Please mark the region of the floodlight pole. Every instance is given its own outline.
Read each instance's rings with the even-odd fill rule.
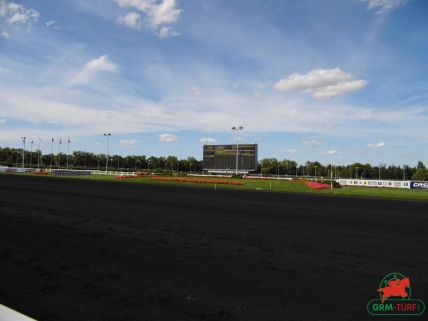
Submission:
[[[235,126],[231,128],[231,129],[237,132],[237,136],[236,153],[236,167],[235,174],[238,175],[238,171],[239,161],[238,162],[239,156],[239,133],[242,129],[243,131],[243,126]]]
[[[104,133],[104,136],[108,137],[107,138],[107,153],[106,157],[107,155],[106,160],[106,172],[108,171],[108,167],[109,155],[109,139],[111,135],[111,133]]]
[[[333,171],[332,162],[331,165],[331,189],[333,189]]]
[[[26,137],[21,137],[21,138],[23,142],[23,147],[22,162],[22,168],[24,168],[25,160],[25,149]]]

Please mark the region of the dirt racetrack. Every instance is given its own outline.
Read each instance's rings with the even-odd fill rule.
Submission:
[[[147,185],[131,183],[91,181],[10,175],[0,175],[0,303],[40,320],[128,320],[149,321],[162,320],[329,321],[376,320],[380,318],[368,315],[366,308],[368,301],[379,296],[376,291],[383,276],[391,272],[400,272],[410,277],[413,297],[428,301],[428,202],[332,197],[308,194],[295,194]],[[423,320],[426,315],[408,320]]]

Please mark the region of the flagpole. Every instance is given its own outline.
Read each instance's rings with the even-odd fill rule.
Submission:
[[[50,160],[50,170],[52,170],[53,156],[53,148],[54,138],[52,138],[51,143],[51,153],[50,157],[51,155]]]
[[[41,140],[39,136],[38,149],[38,154],[37,152],[38,156],[38,168],[40,168],[40,163],[41,153],[40,146]]]
[[[69,149],[70,139],[68,136],[67,145],[67,170],[69,167]]]
[[[31,141],[30,154],[30,168],[32,168],[32,152],[33,144],[34,142],[32,137]]]
[[[61,154],[60,156],[61,150],[61,142],[62,144],[61,140],[61,136],[59,139],[59,146],[58,161],[58,170],[60,167],[60,158]]]

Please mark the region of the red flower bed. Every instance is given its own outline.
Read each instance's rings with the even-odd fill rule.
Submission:
[[[179,178],[175,178],[157,177],[153,177],[154,180],[165,181],[187,182],[190,183],[200,183],[217,184],[236,185],[244,185],[240,182],[233,181],[219,180],[207,180],[199,179]]]
[[[329,184],[314,182],[310,181],[312,182],[307,182],[307,186],[308,186],[313,189],[329,189],[331,188],[330,184]]]

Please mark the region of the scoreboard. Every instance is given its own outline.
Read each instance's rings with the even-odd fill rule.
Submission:
[[[238,172],[243,172],[256,171],[258,167],[258,161],[257,154],[258,144],[239,144],[238,147],[235,143],[234,145],[203,145],[203,169],[207,171],[230,172],[234,172],[236,169],[236,164],[237,146],[238,148]]]

